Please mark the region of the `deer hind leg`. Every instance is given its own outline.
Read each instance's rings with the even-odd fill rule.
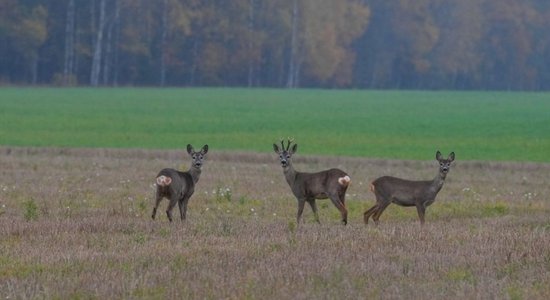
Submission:
[[[152,216],[153,221],[155,219],[158,207],[163,197],[158,188],[157,187],[156,198],[155,205],[153,209]]]
[[[176,204],[177,202],[178,204],[178,198],[173,196],[172,196],[170,200],[170,202],[166,211],[167,216],[170,222],[171,222],[173,221],[172,217],[172,213],[171,213]]]
[[[343,225],[347,225],[347,210],[344,204],[337,195],[331,194],[329,196],[334,205],[339,209],[342,217],[342,221]]]
[[[371,208],[364,212],[364,223],[367,224],[368,224],[368,220],[370,216],[374,214],[377,210],[379,206],[380,205],[376,204],[375,205],[371,207]]]
[[[315,199],[308,199],[307,201],[311,207],[314,214],[314,215],[316,222],[320,224],[320,222],[317,209],[316,203]]]
[[[378,204],[378,207],[372,218],[376,225],[380,224],[379,223],[379,219],[384,210],[388,207],[391,202],[389,201],[385,202],[383,202]]]

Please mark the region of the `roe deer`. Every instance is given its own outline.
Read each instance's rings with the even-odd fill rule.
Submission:
[[[370,190],[376,195],[376,204],[364,213],[364,221],[366,225],[370,216],[374,220],[375,224],[378,224],[380,216],[390,203],[394,203],[403,206],[416,206],[417,212],[422,225],[425,221],[424,217],[426,208],[434,202],[437,194],[441,189],[445,181],[446,176],[450,169],[451,164],[455,158],[454,152],[451,152],[447,159],[442,158],[439,150],[436,154],[436,159],[439,163],[439,171],[436,177],[431,181],[413,181],[387,176],[380,177],[373,181],[370,186]]]
[[[347,210],[345,206],[345,193],[351,181],[350,177],[343,171],[335,168],[315,173],[297,172],[292,165],[291,160],[292,155],[297,152],[297,144],[294,144],[290,150],[290,146],[292,141],[288,139],[288,143],[285,149],[283,140],[281,140],[281,149],[275,144],[273,144],[274,151],[278,154],[286,180],[298,202],[297,223],[300,223],[305,203],[306,201],[310,205],[315,217],[315,220],[320,223],[317,211],[315,200],[330,198],[333,203],[340,211],[343,225],[347,225]]]
[[[190,168],[187,172],[182,172],[169,168],[162,169],[158,174],[156,180],[157,189],[156,190],[156,202],[152,214],[152,218],[155,219],[157,209],[164,196],[170,201],[166,213],[170,222],[172,222],[172,216],[171,211],[178,202],[181,217],[182,221],[186,219],[187,206],[190,198],[193,195],[195,186],[199,179],[204,157],[208,151],[208,145],[204,145],[199,152],[195,152],[192,146],[188,143],[187,148],[188,153],[192,158],[192,164]]]

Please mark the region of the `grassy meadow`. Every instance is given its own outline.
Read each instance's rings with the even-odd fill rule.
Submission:
[[[207,143],[215,150],[241,150],[270,153],[272,143],[282,137],[293,137],[300,146],[298,151],[303,154],[314,154],[425,160],[431,159],[438,148],[443,152],[455,151],[460,160],[535,161],[550,162],[550,93],[466,92],[378,91],[239,89],[142,89],[135,88],[107,89],[2,88],[0,92],[0,144],[13,146],[102,147],[164,149],[181,149],[188,143],[196,144]]]
[[[550,163],[550,93],[357,91],[241,89],[99,89],[1,88],[0,99],[0,297],[7,299],[414,299],[550,299]],[[328,199],[317,201],[321,224],[315,223],[309,206],[304,211],[305,224],[295,224],[297,206],[270,145],[281,137],[293,137],[300,146],[292,161],[298,170],[311,172],[334,167],[344,169],[353,179],[346,198],[349,225],[342,227],[338,211]],[[390,205],[383,214],[378,227],[363,224],[362,214],[376,202],[367,184],[381,174],[413,179],[433,179],[438,167],[434,157],[437,148],[445,155],[454,150],[457,158],[435,203],[427,209],[425,226],[420,227],[415,209]],[[203,172],[189,204],[188,220],[169,223],[164,212],[168,203],[163,200],[155,221],[151,220],[155,176],[161,168],[187,169],[191,161],[183,149],[187,143],[210,146]]]
[[[349,215],[349,226],[341,226],[338,210],[327,200],[318,200],[321,224],[316,224],[309,206],[304,212],[305,224],[295,224],[296,205],[274,154],[260,154],[220,151],[209,154],[194,196],[190,200],[187,222],[168,222],[164,212],[168,201],[162,202],[156,221],[150,220],[156,171],[164,167],[183,168],[189,161],[182,152],[173,150],[75,149],[4,148],[0,152],[0,290],[3,298],[32,299],[40,298],[55,299],[267,299],[426,299],[548,299],[550,295],[550,187],[547,183],[550,165],[530,163],[486,163],[457,161],[435,203],[427,209],[425,226],[420,227],[415,209],[390,205],[382,216],[378,227],[363,224],[362,213],[375,202],[367,183],[380,173],[405,177],[432,178],[438,168],[436,161],[412,161],[295,155],[296,169],[308,171],[337,166],[350,173],[353,181],[346,199]]]

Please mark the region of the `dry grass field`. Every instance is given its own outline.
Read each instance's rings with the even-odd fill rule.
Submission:
[[[426,154],[426,161],[397,161],[295,155],[294,163],[298,170],[311,171],[339,166],[350,174],[353,182],[348,191],[349,225],[340,226],[338,210],[327,200],[319,200],[321,224],[316,224],[308,206],[304,213],[305,224],[295,225],[296,201],[290,192],[275,154],[219,152],[211,148],[195,193],[190,202],[187,222],[168,222],[164,211],[168,202],[163,202],[156,221],[151,220],[155,175],[163,167],[186,168],[190,161],[185,151],[90,149],[12,148],[2,147],[0,151],[0,295],[2,299],[70,298],[85,299],[360,299],[368,298],[401,299],[550,299],[550,164],[461,161],[460,152],[436,201],[426,212],[426,226],[420,227],[415,209],[391,205],[382,216],[380,226],[362,224],[362,213],[374,203],[374,197],[368,190],[368,182],[382,174],[414,179],[432,179],[438,170],[432,153]]]

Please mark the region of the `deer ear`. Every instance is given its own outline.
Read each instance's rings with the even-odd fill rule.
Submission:
[[[292,154],[296,153],[297,149],[297,144],[294,144],[291,149],[290,153]]]
[[[191,144],[188,144],[187,146],[187,150],[188,154],[192,155],[191,154],[195,151],[194,150]]]
[[[436,160],[439,160],[437,161],[441,160],[441,152],[438,150],[436,154]]]
[[[275,144],[273,144],[273,148],[276,154],[277,153],[278,154],[280,152],[279,147]]]
[[[455,153],[453,152],[451,152],[448,158],[451,162],[455,160]]]
[[[209,148],[207,144],[203,146],[201,150],[202,154],[204,155],[208,152],[208,148]]]

